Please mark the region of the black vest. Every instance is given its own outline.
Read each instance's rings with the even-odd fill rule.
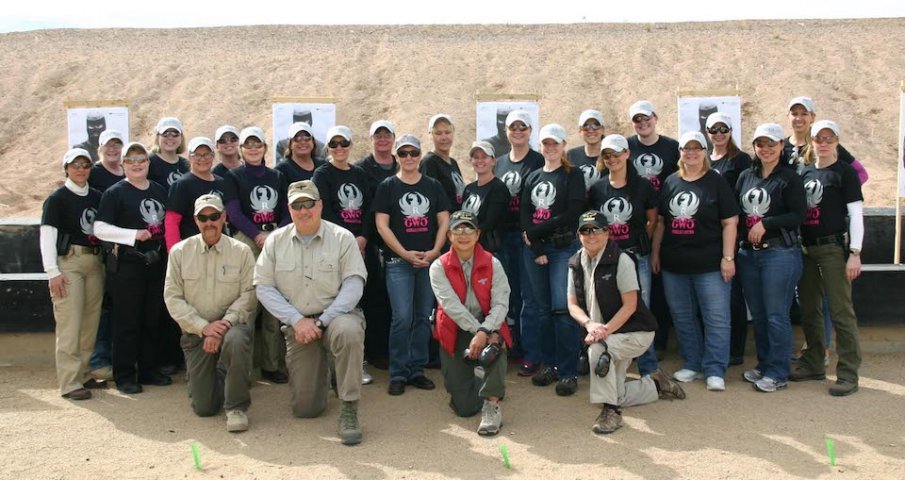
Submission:
[[[601,317],[605,323],[622,307],[622,299],[616,283],[616,276],[619,258],[622,252],[614,241],[608,241],[594,272],[596,298],[601,312]],[[637,299],[637,309],[626,322],[615,333],[624,333],[642,331],[655,331],[657,327],[657,320],[644,303],[639,290],[635,292]],[[584,271],[580,261],[582,249],[570,258],[569,265],[579,306],[588,313],[585,290]],[[637,266],[635,272],[637,277]]]

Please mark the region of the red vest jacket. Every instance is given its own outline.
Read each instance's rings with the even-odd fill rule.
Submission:
[[[480,244],[476,244],[473,259],[471,285],[483,313],[486,317],[490,309],[493,272],[492,255],[482,248]],[[434,335],[443,349],[451,355],[455,355],[455,344],[459,328],[457,324],[445,312],[442,307],[438,304],[436,315],[436,323]],[[463,270],[457,254],[452,250],[442,255],[439,260],[443,266],[447,276],[454,291],[464,306],[466,299],[466,284]],[[508,324],[504,321],[499,331],[505,342],[507,347],[511,347],[512,342]]]

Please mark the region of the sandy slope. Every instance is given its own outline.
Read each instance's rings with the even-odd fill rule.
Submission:
[[[884,20],[623,25],[536,26],[258,27],[167,30],[43,31],[0,35],[0,217],[38,214],[43,199],[60,180],[59,159],[66,147],[65,99],[130,98],[134,138],[148,142],[154,124],[160,116],[177,115],[185,122],[188,136],[209,135],[222,123],[270,125],[270,99],[275,96],[335,96],[338,100],[338,121],[352,127],[357,136],[356,157],[366,152],[366,127],[374,118],[392,118],[401,131],[423,133],[428,116],[442,110],[458,119],[458,140],[453,152],[461,159],[474,134],[474,93],[540,93],[542,123],[559,122],[572,129],[581,110],[593,106],[606,113],[608,132],[631,133],[625,111],[635,99],[648,98],[659,106],[662,132],[675,135],[675,89],[740,87],[744,103],[744,136],[748,139],[757,123],[776,121],[786,124],[785,107],[791,97],[806,94],[815,98],[820,117],[837,119],[843,127],[843,142],[867,167],[873,177],[865,191],[868,206],[893,205],[900,81],[905,77],[905,19]],[[571,143],[578,142],[577,132],[572,132]]]

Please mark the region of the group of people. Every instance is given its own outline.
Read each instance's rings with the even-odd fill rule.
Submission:
[[[581,112],[577,127],[584,144],[567,150],[567,130],[555,123],[539,129],[539,152],[528,144],[535,126],[526,110],[511,111],[505,120],[509,151],[498,157],[491,143],[474,141],[467,155],[476,179],[467,186],[452,152],[455,127],[450,115],[436,114],[427,123],[434,150],[424,154],[418,135],[398,134],[392,122],[378,119],[368,129],[372,152],[356,164],[350,161],[354,133],[344,125],[330,128],[321,153],[308,123],[293,123],[279,165],[266,166],[267,140],[262,128],[221,126],[214,137],[185,138],[181,121],[170,116],[159,120],[152,149],[108,129],[100,135],[98,163],[82,148],[72,148],[62,157],[66,181],[45,201],[40,239],[56,320],[56,362],[61,395],[76,400],[91,398],[91,389],[106,388],[102,362],[106,353],[117,390],[136,395],[146,385],[170,385],[172,372],[185,364],[192,408],[201,417],[226,413],[228,431],[246,431],[253,364],[260,363],[262,379],[289,384],[291,412],[302,419],[322,414],[331,388],[342,403],[338,430],[343,445],[363,441],[357,414],[361,385],[373,382],[364,361],[389,370],[388,394],[403,395],[407,387],[435,389],[424,369],[438,362],[453,412],[463,417],[481,413],[479,435],[499,433],[509,359],[518,359],[518,374],[565,397],[577,392],[579,375],[589,374],[591,402],[602,407],[591,430],[608,434],[622,427],[621,408],[686,396],[681,384],[701,379],[712,392],[724,390],[727,367],[743,362],[749,314],[754,329],[757,363],[742,375],[757,391],[774,392],[794,381],[824,380],[829,327],[835,329],[839,361],[832,396],[857,392],[860,351],[850,283],[860,274],[864,168],[839,143],[841,128],[831,120],[816,121],[813,100],[800,96],[789,103],[790,137],[775,123],[756,127],[751,158],[732,141],[732,119],[717,111],[706,119],[707,134],[688,132],[677,141],[657,133],[657,114],[651,102],[637,101],[628,111],[636,136],[606,135],[603,115],[594,109]],[[664,346],[671,325],[675,327],[683,367],[670,376],[659,367],[657,346]],[[791,310],[798,297],[806,343],[802,356],[792,363]],[[632,360],[637,360],[640,381],[625,379]]]

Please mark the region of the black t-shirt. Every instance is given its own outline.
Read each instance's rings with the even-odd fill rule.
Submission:
[[[616,241],[621,249],[638,248],[642,242],[650,242],[645,229],[647,222],[646,211],[658,207],[658,195],[648,181],[638,175],[630,175],[626,185],[620,188],[614,188],[606,177],[592,186],[588,194],[589,209],[595,209],[601,211],[607,218],[610,230],[610,238]],[[650,245],[644,245],[645,251]]]
[[[532,243],[532,250],[537,254],[541,252],[539,242],[548,241],[553,234],[575,234],[578,219],[585,207],[584,179],[579,170],[574,168],[567,172],[565,167],[560,167],[550,173],[541,168],[529,174],[523,185],[520,216],[522,229]]]
[[[680,156],[678,141],[664,135],[660,135],[657,142],[649,146],[642,144],[637,135],[627,138],[630,151],[629,163],[636,172],[650,182],[656,191],[660,191],[663,183],[671,174],[677,171],[677,164]]]
[[[151,181],[147,189],[141,190],[124,180],[111,187],[103,194],[100,202],[97,220],[122,228],[139,230],[146,229],[152,234],[152,239],[144,242],[136,242],[135,247],[140,250],[148,250],[157,247],[164,238],[164,218],[167,193],[166,188],[155,182]]]
[[[314,165],[313,169],[309,171],[304,169],[291,159],[285,158],[276,165],[274,169],[278,171],[286,178],[287,184],[291,184],[299,181],[311,179],[318,168],[326,162],[316,158],[312,159]]]
[[[510,202],[508,208],[508,214],[504,220],[504,228],[508,231],[520,229],[519,218],[521,207],[522,189],[524,181],[530,173],[544,166],[544,157],[538,152],[530,149],[528,153],[520,162],[512,162],[510,157],[511,152],[496,158],[494,173],[508,188],[510,195]]]
[[[99,162],[92,167],[89,175],[88,184],[95,189],[102,193],[110,187],[126,177],[124,176],[126,175],[118,176],[112,173],[108,170]]]
[[[660,193],[660,214],[664,220],[664,232],[661,248],[661,264],[663,269],[676,274],[695,274],[719,271],[722,254],[722,231],[721,220],[739,215],[739,208],[733,191],[728,184],[719,174],[711,170],[702,177],[692,182],[685,181],[676,173],[667,178]]]
[[[64,186],[52,192],[44,202],[41,224],[55,227],[58,231],[58,236],[69,234],[71,245],[92,246],[99,244],[93,233],[93,224],[98,212],[101,196],[101,192],[93,188],[89,188],[88,194],[84,196],[78,195]],[[67,252],[58,252],[59,255],[63,255]]]
[[[807,241],[820,237],[844,233],[848,231],[847,213],[847,203],[862,201],[863,197],[857,173],[852,166],[841,161],[837,161],[828,167],[818,169],[815,164],[805,166],[801,175],[806,195],[808,208],[805,220],[802,225],[801,230],[802,237]]]
[[[257,226],[273,223],[280,224],[284,210],[282,206],[288,204],[287,195],[288,184],[281,173],[268,167],[250,166],[246,164],[229,171],[225,179],[226,192],[226,201],[238,200],[242,213],[246,218]],[[261,170],[263,175],[255,175]]]
[[[482,186],[476,181],[469,184],[465,187],[463,195],[464,200],[461,209],[472,213],[477,216],[478,227],[481,231],[480,242],[485,249],[492,252],[498,250],[502,243],[503,227],[510,199],[509,191],[505,184],[498,178],[494,177],[491,181]]]
[[[751,157],[746,153],[742,151],[738,151],[733,157],[724,157],[711,163],[711,168],[725,178],[731,187],[734,189],[737,183],[740,174],[751,166]]]
[[[149,157],[150,164],[149,167],[148,179],[156,182],[167,189],[177,181],[184,175],[190,171],[190,165],[186,158],[179,156],[176,164],[171,164],[162,159],[158,154],[152,153]]]
[[[214,174],[225,178],[226,174],[228,173],[230,169],[225,165],[223,163],[219,163],[213,167],[212,172]],[[240,166],[242,165],[240,162]]]
[[[793,145],[791,141],[791,137],[786,137],[784,142],[783,149],[780,160],[780,163],[794,168],[800,173],[804,167],[803,161],[801,158],[805,145]],[[837,145],[837,158],[842,161],[850,165],[855,159],[852,154],[840,144]]]
[[[215,194],[225,201],[226,183],[223,178],[215,175],[213,181],[207,181],[190,173],[185,175],[170,187],[166,209],[182,215],[179,228],[180,232],[180,238],[185,239],[200,232],[194,220],[194,203],[197,198],[206,194]]]
[[[438,180],[422,175],[421,179],[413,185],[409,185],[395,176],[388,178],[378,186],[374,199],[374,211],[389,215],[389,226],[398,241],[406,250],[427,251],[434,248],[438,227],[437,214],[442,211],[449,211],[448,200]],[[386,249],[386,254],[391,257],[395,257],[396,253]]]
[[[312,179],[319,191],[323,203],[322,218],[346,228],[355,236],[365,236],[372,230],[368,223],[369,211],[373,195],[368,190],[368,177],[362,168],[352,164],[348,170],[341,170],[329,162],[316,169]]]
[[[597,170],[596,165],[598,158],[586,155],[585,146],[578,146],[567,151],[567,157],[574,167],[579,168],[584,177],[586,191],[589,191],[592,185],[598,182],[604,176],[603,173]]]
[[[739,241],[747,241],[748,230],[760,221],[766,230],[762,242],[773,239],[780,242],[783,237],[781,229],[794,232],[796,237],[798,228],[804,219],[807,208],[803,184],[799,176],[790,168],[775,168],[765,180],[752,169],[750,168],[741,173],[737,182],[736,189],[741,209],[741,216],[739,220]]]
[[[424,156],[420,164],[419,171],[423,174],[435,179],[440,182],[447,196],[451,210],[455,211],[459,210],[462,204],[465,185],[460,169],[455,159],[450,158],[450,162],[447,162],[434,152],[430,152]]]

